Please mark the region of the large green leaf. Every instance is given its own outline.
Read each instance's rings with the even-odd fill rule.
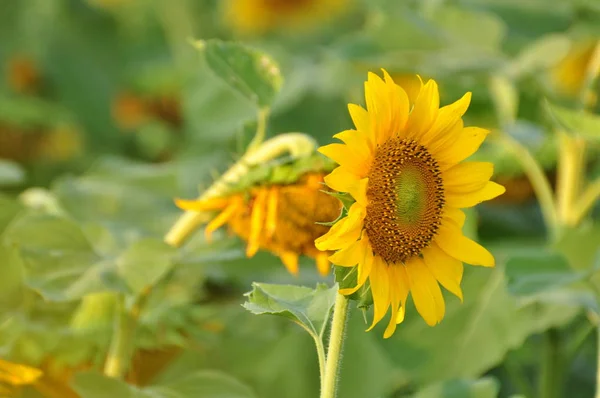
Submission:
[[[316,289],[301,286],[254,283],[252,292],[247,293],[248,300],[243,307],[255,314],[269,314],[282,316],[290,319],[300,324],[314,336],[322,336],[327,324],[337,293],[337,285],[330,288],[323,284],[318,284]]]
[[[423,389],[416,393],[413,398],[497,398],[499,391],[499,384],[495,379],[487,377],[479,380],[452,380],[434,384]]]
[[[512,258],[506,263],[506,274],[508,278],[509,289],[513,294],[522,295],[533,295],[568,285],[581,280],[589,275],[594,270],[584,271],[577,271],[569,266],[567,259],[562,254],[541,249],[519,255]]]
[[[257,397],[250,388],[234,378],[221,372],[204,370],[195,372],[184,376],[168,384],[151,387],[146,389],[150,396],[155,397],[173,398],[177,397],[220,398],[255,398]]]
[[[103,398],[108,397],[131,398],[186,398],[190,397],[205,398],[257,398],[251,389],[229,375],[216,371],[199,371],[187,374],[167,384],[151,386],[143,389],[128,384],[123,381],[107,377],[101,374],[93,372],[83,372],[76,375],[72,383],[74,390],[84,398]]]
[[[145,289],[151,287],[163,277],[171,268],[174,264],[176,250],[172,247],[161,241],[154,239],[147,238],[138,241],[134,243],[123,253],[116,259],[117,272],[125,282],[134,294],[139,294]]]
[[[214,73],[245,97],[255,103],[260,107],[266,107],[271,105],[282,84],[282,79],[278,65],[266,54],[239,43],[211,39],[211,40],[195,42],[196,46],[204,52],[207,63]]]
[[[8,247],[0,242],[0,267],[2,267],[2,276],[0,279],[0,313],[5,314],[17,308],[21,305],[23,297],[23,265],[17,247]]]
[[[437,327],[429,328],[409,304],[404,324],[400,324],[394,336],[387,340],[379,340],[382,348],[396,365],[406,372],[407,379],[420,385],[450,378],[467,378],[476,377],[501,361],[507,351],[520,345],[528,333],[529,327],[520,315],[515,301],[507,292],[502,271],[472,268],[467,270],[463,286],[465,300],[462,305],[455,297],[446,299],[446,314],[444,319]]]
[[[89,293],[104,290],[103,275],[111,269],[110,264],[102,260],[93,250],[89,242],[78,225],[71,220],[53,215],[30,213],[16,220],[5,232],[5,239],[9,242],[19,246],[26,271],[26,284],[37,291],[48,300],[72,300],[80,298]]]

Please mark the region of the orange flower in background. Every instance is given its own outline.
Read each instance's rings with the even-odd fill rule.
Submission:
[[[342,12],[349,2],[348,0],[232,0],[226,3],[225,14],[226,21],[233,29],[242,34],[262,34],[270,30],[281,28],[299,28],[313,26],[326,21]]]
[[[148,98],[138,95],[125,92],[120,94],[113,100],[112,107],[112,116],[118,127],[124,130],[133,130],[141,126],[153,118],[161,120],[176,128],[181,127],[182,121],[181,108],[181,104],[179,100],[176,96],[169,96],[165,95]]]
[[[7,74],[7,82],[13,91],[23,94],[28,93],[28,94],[35,93],[39,88],[41,81],[41,75],[33,59],[26,56],[19,55],[13,57],[8,61]]]
[[[328,259],[337,266],[354,267],[357,273],[357,287],[339,290],[341,294],[351,295],[369,280],[374,304],[374,317],[371,329],[391,310],[391,318],[384,334],[387,339],[393,334],[397,324],[403,321],[407,298],[410,292],[417,309],[428,325],[433,326],[444,318],[445,304],[439,284],[462,300],[461,282],[463,273],[463,262],[490,267],[495,265],[494,257],[484,248],[462,234],[466,215],[460,210],[497,197],[504,192],[504,188],[489,180],[493,173],[493,164],[485,162],[462,162],[477,150],[489,132],[477,127],[464,127],[462,117],[470,103],[471,94],[467,93],[459,101],[440,108],[438,87],[436,81],[420,82],[413,98],[384,71],[385,81],[371,72],[365,85],[366,109],[352,103],[348,109],[357,129],[344,131],[334,136],[344,142],[324,146],[318,150],[340,165],[324,179],[327,185],[336,191],[349,193],[355,201],[349,209],[347,216],[337,221],[325,235],[316,240],[317,249],[338,251]]]
[[[338,199],[321,191],[326,188],[322,183],[324,175],[316,173],[305,174],[297,183],[286,185],[268,185],[252,188],[249,192],[205,200],[177,200],[175,204],[182,209],[201,212],[208,211],[217,211],[221,212],[206,226],[205,234],[208,241],[211,237],[212,233],[226,223],[232,232],[248,242],[246,252],[247,257],[252,257],[260,249],[269,251],[279,256],[290,273],[297,274],[299,256],[304,255],[315,259],[319,272],[323,275],[327,275],[330,268],[328,257],[331,253],[319,250],[315,247],[314,240],[328,231],[330,228],[316,222],[329,222],[339,217],[341,205]]]

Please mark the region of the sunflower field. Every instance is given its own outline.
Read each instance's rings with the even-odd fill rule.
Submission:
[[[600,0],[0,0],[0,398],[600,398]]]

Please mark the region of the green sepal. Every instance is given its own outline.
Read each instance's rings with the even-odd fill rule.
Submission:
[[[335,279],[338,284],[340,289],[348,289],[353,288],[357,285],[358,270],[357,266],[351,267],[347,267],[335,266],[334,269]],[[355,292],[351,295],[347,296],[349,299],[357,302],[357,307],[366,310],[373,304],[373,300],[369,280]]]

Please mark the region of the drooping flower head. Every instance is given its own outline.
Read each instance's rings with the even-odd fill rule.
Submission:
[[[342,267],[356,267],[357,287],[339,290],[344,295],[351,295],[369,281],[374,303],[374,318],[370,329],[381,320],[390,308],[392,315],[383,337],[390,337],[403,319],[407,297],[410,292],[418,312],[431,327],[444,318],[445,306],[439,283],[462,300],[461,282],[464,263],[489,267],[494,266],[494,258],[486,249],[462,234],[465,215],[460,209],[471,207],[502,194],[505,188],[489,180],[493,172],[493,164],[484,162],[462,162],[479,148],[489,131],[475,127],[464,127],[462,117],[469,105],[472,94],[468,93],[453,104],[440,108],[438,86],[433,79],[424,84],[419,80],[418,90],[411,96],[384,71],[385,81],[371,72],[365,85],[366,109],[350,103],[349,110],[356,129],[344,131],[334,136],[344,142],[323,146],[318,150],[340,165],[324,181],[334,190],[349,193],[355,201],[350,207],[346,216],[333,225],[329,232],[315,242],[319,250],[338,250],[330,258],[331,262]]]
[[[324,172],[310,172],[302,175],[294,183],[263,183],[230,195],[213,199],[192,201],[177,200],[176,203],[181,209],[201,212],[206,211],[217,211],[217,215],[207,225],[205,231],[206,239],[210,240],[212,233],[226,223],[230,231],[247,242],[246,256],[253,257],[259,249],[267,250],[279,256],[290,273],[297,274],[299,256],[304,255],[315,259],[319,272],[323,275],[327,275],[330,268],[328,257],[332,253],[318,250],[315,246],[315,239],[327,232],[329,227],[318,223],[329,222],[339,216],[341,209],[339,200],[322,191],[327,189],[323,183]]]

